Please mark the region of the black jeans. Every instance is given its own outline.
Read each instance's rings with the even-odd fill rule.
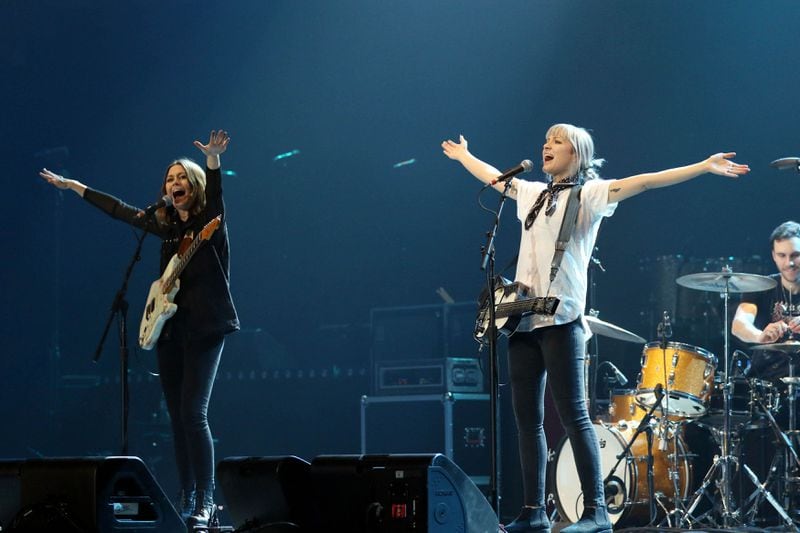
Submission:
[[[175,335],[172,340],[160,343],[158,347],[158,357],[160,378],[172,426],[177,467],[182,490],[213,490],[215,464],[213,442],[207,418],[207,411],[212,389],[224,344],[224,335],[216,335],[196,340],[185,339],[183,335]]]
[[[571,444],[586,505],[604,504],[604,496],[598,439],[589,415],[585,399],[584,380],[584,336],[580,319],[567,324],[547,327],[528,332],[514,333],[509,340],[509,370],[513,405],[517,426],[525,505],[540,506],[545,505],[545,480],[547,461],[547,445],[543,426],[544,412],[544,397],[548,374],[557,411]]]

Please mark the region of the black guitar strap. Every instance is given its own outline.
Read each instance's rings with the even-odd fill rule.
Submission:
[[[570,193],[558,237],[555,246],[555,252],[551,263],[550,282],[553,282],[559,270],[562,259],[568,243],[571,238],[577,219],[580,201],[579,195],[582,188],[582,184],[577,184],[570,188]]]

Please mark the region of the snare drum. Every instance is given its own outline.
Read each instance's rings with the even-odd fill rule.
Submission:
[[[778,410],[780,397],[776,387],[770,381],[737,377],[730,380],[730,389],[731,393],[729,407],[730,419],[732,426],[740,426],[744,425],[757,426],[765,424],[765,415],[757,399],[757,397],[772,414]],[[703,423],[716,427],[722,427],[724,423],[724,407],[723,386],[720,375],[715,380],[715,387],[710,399],[707,415],[702,419]]]
[[[706,413],[707,403],[711,395],[717,360],[713,353],[698,347],[682,343],[668,342],[665,349],[661,349],[661,342],[650,342],[644,348],[641,362],[642,368],[637,382],[636,401],[645,408],[649,408],[656,404],[655,386],[660,383],[669,394],[662,400],[661,411],[678,417],[695,418],[702,416]]]
[[[637,438],[626,457],[620,462],[605,485],[605,499],[612,524],[645,525],[649,519],[649,494],[647,478],[647,437],[643,432]],[[692,467],[688,460],[686,446],[681,438],[668,440],[667,451],[658,450],[659,436],[656,431],[653,444],[654,474],[654,491],[671,502],[675,501],[676,484],[680,498],[684,499],[688,496],[692,477]],[[561,516],[573,523],[578,521],[583,511],[583,497],[574,456],[569,441],[565,436],[559,445],[554,462],[553,480],[557,506]],[[604,479],[608,476],[628,442],[635,432],[634,428],[622,428],[595,422],[594,426],[600,444],[601,470]],[[678,468],[675,483],[670,473],[674,457]],[[678,448],[675,456],[675,442]]]

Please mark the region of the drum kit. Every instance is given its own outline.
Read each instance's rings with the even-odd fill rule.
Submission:
[[[776,280],[761,275],[736,273],[725,267],[719,272],[705,272],[678,277],[677,284],[690,289],[718,293],[724,304],[724,353],[721,360],[705,349],[671,340],[670,320],[666,312],[658,328],[659,341],[647,343],[635,333],[587,315],[588,328],[596,335],[644,344],[636,390],[611,391],[607,416],[593,423],[599,440],[608,511],[614,526],[654,526],[684,528],[710,527],[715,528],[773,525],[797,532],[800,521],[800,464],[796,418],[796,395],[800,388],[800,340],[753,346],[753,358],[769,355],[786,358],[789,371],[777,384],[747,376],[741,365],[748,355],[738,350],[730,356],[728,307],[730,294],[766,291],[776,286]],[[551,455],[551,495],[561,517],[572,522],[578,521],[584,508],[574,456],[566,436]],[[769,466],[747,464],[750,456],[745,450],[750,435],[757,431],[773,454]],[[700,428],[708,438],[701,450],[691,450],[684,437]],[[782,428],[774,416],[788,409],[788,422]],[[587,380],[587,398],[591,395]]]

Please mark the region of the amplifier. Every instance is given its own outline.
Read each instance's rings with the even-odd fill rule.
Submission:
[[[443,393],[451,392],[458,393],[484,393],[484,384],[483,373],[478,359],[449,357],[436,359],[389,361],[376,361],[374,367],[373,394],[380,395],[420,394]]]
[[[361,400],[361,454],[412,453],[442,453],[461,467],[476,485],[488,485],[491,468],[490,440],[490,403],[488,394],[448,393],[442,394],[368,397],[364,395]]]

